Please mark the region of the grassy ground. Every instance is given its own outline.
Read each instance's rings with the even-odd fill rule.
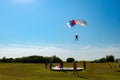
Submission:
[[[87,63],[87,69],[83,71],[79,71],[79,75],[74,75],[73,72],[69,71],[64,72],[50,71],[49,68],[47,69],[46,70],[44,64],[30,64],[14,63],[0,63],[0,80],[119,80],[120,78],[120,72],[118,68],[115,66],[118,64],[114,63]],[[65,66],[72,66],[72,64],[64,63]],[[82,67],[82,63],[78,63],[78,65]],[[112,66],[112,68],[108,65],[111,64]],[[58,64],[53,64],[56,65]]]

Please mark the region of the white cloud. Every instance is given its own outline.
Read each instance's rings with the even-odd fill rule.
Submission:
[[[30,45],[25,46],[27,45],[12,44],[8,44],[10,45],[6,47],[0,47],[0,57],[6,56],[7,57],[20,57],[34,55],[50,56],[51,56],[55,55],[65,60],[67,59],[65,58],[72,57],[78,60],[92,60],[101,58],[106,56],[107,55],[113,55],[117,58],[120,58],[120,48],[118,47],[104,47],[100,48],[102,47],[90,46],[90,45],[82,47],[78,46],[78,48],[74,48],[73,50],[73,46],[74,46],[76,45],[71,45],[71,48],[69,44],[69,48],[68,45],[65,45],[61,46],[63,45],[58,46],[60,45],[55,46],[54,44],[52,45],[48,45],[42,46],[44,45],[40,46]]]
[[[85,48],[81,48],[80,51],[81,49],[81,53],[83,53],[83,54],[86,58],[87,60],[87,58],[92,59],[92,60],[101,58],[106,56],[107,55],[113,55],[117,58],[120,58],[120,47],[103,47],[89,46],[85,46]]]
[[[7,47],[0,47],[0,57],[6,56],[7,57],[20,57],[25,56],[36,55],[49,56],[53,56],[54,55],[59,56],[64,53],[67,53],[67,50],[57,47],[51,46],[33,46],[35,45],[30,46],[32,45],[28,46],[21,45],[15,44],[9,44],[9,46]]]

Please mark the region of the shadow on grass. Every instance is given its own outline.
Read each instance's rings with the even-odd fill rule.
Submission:
[[[117,72],[120,72],[120,70],[117,70]]]
[[[86,76],[80,75],[74,75],[77,77],[81,78],[88,79]],[[68,73],[70,71],[55,71],[58,72]]]
[[[87,77],[82,75],[78,75],[77,77],[81,78],[88,79]]]

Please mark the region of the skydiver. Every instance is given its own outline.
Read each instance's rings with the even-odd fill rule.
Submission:
[[[78,38],[78,33],[76,33],[75,36],[75,41],[78,40],[76,41],[80,40]]]

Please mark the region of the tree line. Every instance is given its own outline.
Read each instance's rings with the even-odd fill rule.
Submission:
[[[105,57],[101,58],[97,60],[95,60],[92,62],[101,63],[109,62],[113,62],[117,61],[117,59],[115,60],[114,56],[112,55],[108,55]]]
[[[16,58],[10,58],[2,57],[4,58],[0,59],[0,62],[11,63],[45,63],[46,61],[48,64],[51,58],[53,63],[57,63],[61,61],[61,59],[59,57],[55,56],[55,55],[51,57],[47,57],[35,55],[26,57]]]
[[[8,58],[4,57],[0,59],[0,62],[9,63],[49,63],[52,58],[52,62],[54,63],[58,63],[63,59],[58,58],[60,57],[55,56],[55,55],[51,57],[47,57],[35,55],[32,55],[32,56],[17,58]],[[112,55],[106,55],[108,56],[95,60],[91,62],[94,63],[100,63],[109,62],[113,62],[117,61],[117,59],[115,60],[114,56]],[[71,58],[68,58],[67,57],[66,62],[71,63],[75,60],[74,58],[70,57]]]

